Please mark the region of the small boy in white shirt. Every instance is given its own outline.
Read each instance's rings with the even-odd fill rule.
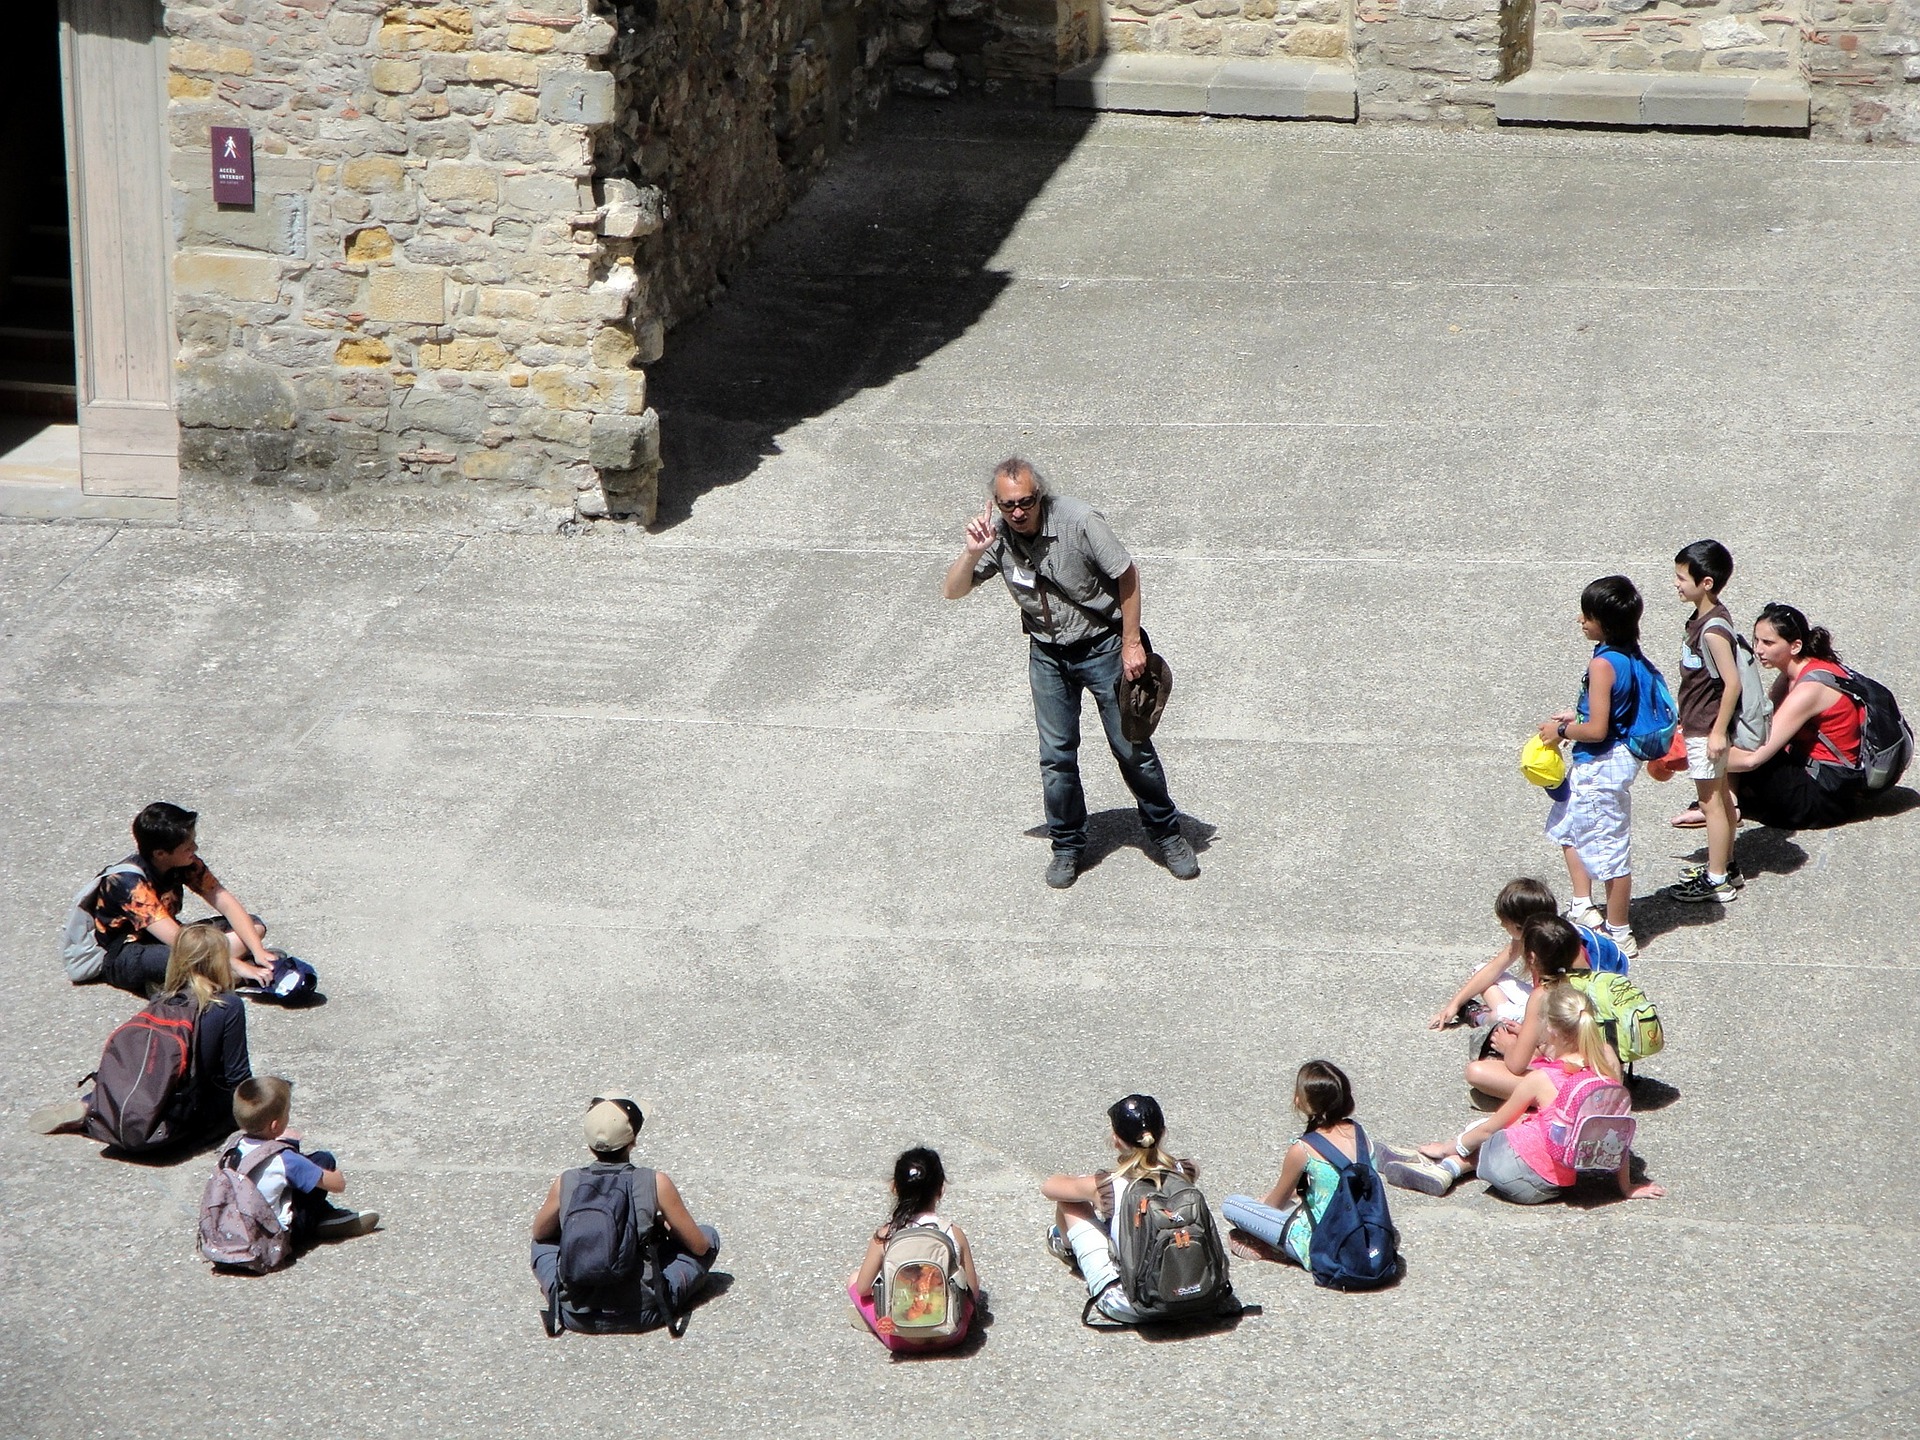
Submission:
[[[237,1148],[241,1164],[262,1145],[277,1141],[289,1147],[272,1157],[252,1178],[257,1189],[296,1244],[344,1239],[367,1234],[377,1227],[378,1214],[341,1209],[332,1205],[326,1196],[344,1192],[347,1183],[331,1153],[322,1150],[306,1155],[298,1149],[299,1135],[288,1130],[292,1083],[280,1077],[256,1076],[245,1081],[234,1091],[233,1114],[240,1133]]]

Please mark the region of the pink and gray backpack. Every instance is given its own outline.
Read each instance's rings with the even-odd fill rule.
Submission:
[[[199,1212],[198,1253],[217,1268],[265,1273],[285,1264],[291,1250],[291,1237],[261,1193],[254,1178],[278,1155],[292,1147],[279,1140],[261,1144],[242,1160],[239,1154],[240,1135],[235,1135],[223,1147],[218,1166],[204,1188]]]

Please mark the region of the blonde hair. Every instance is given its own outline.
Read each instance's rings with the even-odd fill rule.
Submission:
[[[235,984],[227,934],[210,923],[196,923],[181,928],[171,946],[166,974],[162,989],[164,995],[189,995],[196,1014],[202,1012],[220,995],[232,990]]]
[[[265,1133],[275,1121],[285,1122],[290,1113],[292,1082],[276,1076],[254,1076],[241,1083],[234,1092],[232,1106],[236,1127],[250,1138],[265,1138]]]
[[[1176,1172],[1182,1169],[1181,1162],[1163,1149],[1157,1136],[1147,1135],[1145,1145],[1131,1146],[1122,1151],[1120,1160],[1111,1173],[1116,1182],[1122,1183],[1139,1176],[1156,1172]]]
[[[1622,1071],[1612,1048],[1607,1041],[1590,997],[1569,982],[1562,980],[1551,984],[1548,988],[1543,1008],[1543,1018],[1546,1029],[1560,1040],[1565,1048],[1576,1048],[1585,1065],[1594,1072],[1617,1082],[1622,1079]]]

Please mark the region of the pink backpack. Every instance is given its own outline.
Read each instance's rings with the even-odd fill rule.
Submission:
[[[1630,1115],[1631,1099],[1624,1085],[1599,1074],[1588,1074],[1574,1081],[1561,1096],[1560,1117],[1548,1125],[1548,1141],[1564,1164],[1578,1173],[1617,1171],[1622,1159],[1630,1152],[1638,1122]]]
[[[236,1135],[223,1148],[218,1165],[204,1188],[199,1212],[198,1253],[216,1267],[265,1273],[285,1263],[291,1251],[291,1236],[258,1190],[254,1177],[276,1156],[292,1147],[279,1140],[260,1144],[242,1162],[238,1152],[240,1136]]]

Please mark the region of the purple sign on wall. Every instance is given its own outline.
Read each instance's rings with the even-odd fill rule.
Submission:
[[[252,135],[247,128],[215,126],[211,129],[214,198],[217,204],[251,206],[255,203]]]

